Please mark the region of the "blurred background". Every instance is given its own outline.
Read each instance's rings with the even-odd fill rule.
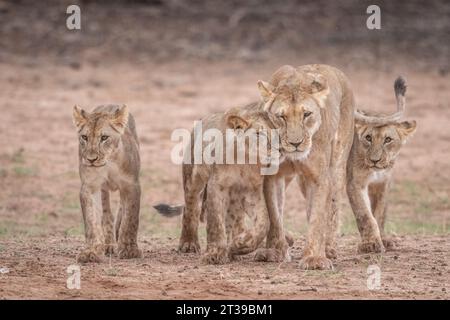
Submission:
[[[141,235],[159,239],[179,237],[180,219],[163,219],[156,215],[151,205],[161,202],[182,203],[181,168],[170,162],[171,134],[175,128],[191,128],[193,121],[206,115],[258,99],[256,80],[268,79],[274,70],[284,64],[326,63],[340,68],[352,82],[358,106],[366,110],[390,111],[395,109],[393,81],[400,74],[408,79],[407,118],[418,120],[418,132],[403,149],[397,164],[387,227],[393,234],[448,234],[450,230],[449,124],[450,78],[450,2],[443,0],[421,1],[292,1],[251,0],[247,1],[166,0],[52,1],[0,0],[0,238],[54,236],[59,237],[82,236],[83,232],[78,196],[79,185],[76,131],[71,122],[72,106],[77,104],[89,110],[103,103],[126,103],[136,118],[141,145],[143,194],[141,220]],[[306,229],[304,201],[294,183],[287,192],[286,225],[299,238]],[[381,30],[370,30],[366,27],[367,7],[376,3],[381,9]],[[66,9],[72,3],[81,7],[81,30],[68,30]],[[356,234],[354,219],[347,204],[343,221],[342,234]]]

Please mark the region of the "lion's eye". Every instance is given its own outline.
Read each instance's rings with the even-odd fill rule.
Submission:
[[[282,113],[277,113],[277,117],[282,118],[280,119],[286,120],[286,118],[284,114]]]
[[[386,144],[391,142],[392,140],[392,138],[388,137],[386,137],[384,143],[386,143]]]
[[[366,135],[365,138],[368,142],[372,142],[372,137],[370,135]]]
[[[81,138],[82,140],[87,141],[88,139],[89,138],[85,135],[82,135]]]
[[[313,112],[308,112],[310,111],[304,113],[304,118],[305,118],[309,117],[312,113]]]
[[[110,136],[102,135],[101,137],[101,141],[106,141],[109,137]]]

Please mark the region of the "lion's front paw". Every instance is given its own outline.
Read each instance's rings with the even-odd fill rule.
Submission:
[[[335,247],[333,246],[329,246],[327,245],[325,250],[326,252],[326,257],[330,259],[337,259],[337,251]]]
[[[142,258],[142,251],[138,248],[137,244],[133,244],[121,245],[119,243],[118,254],[120,259],[125,259]]]
[[[358,247],[358,253],[364,254],[365,253],[383,253],[385,250],[382,241],[365,241],[361,243],[360,243]]]
[[[395,250],[397,246],[397,244],[395,240],[393,238],[389,237],[386,237],[382,239],[383,244],[386,250]]]
[[[98,253],[98,250],[92,249],[86,249],[84,250],[78,254],[77,258],[77,262],[80,263],[98,263],[102,262],[102,258],[101,254]]]
[[[301,269],[308,270],[331,270],[333,269],[333,265],[331,260],[325,257],[315,256],[308,256],[301,259],[299,265]]]
[[[272,248],[259,248],[256,252],[254,258],[255,261],[264,262],[289,262],[291,261],[291,257],[288,251],[283,252],[283,251],[278,249]]]
[[[200,246],[198,240],[192,240],[194,241],[189,240],[185,240],[181,239],[180,242],[179,246],[178,251],[182,253],[200,253]]]
[[[225,247],[212,247],[208,248],[205,254],[202,259],[203,262],[209,264],[225,264],[229,262],[230,262],[230,257],[228,249]]]

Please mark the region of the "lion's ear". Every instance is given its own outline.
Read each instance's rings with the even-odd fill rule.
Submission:
[[[240,116],[235,114],[231,114],[227,116],[226,121],[228,127],[235,130],[245,130],[249,127],[249,123],[247,120]]]
[[[325,107],[325,102],[330,92],[329,88],[328,83],[325,77],[319,74],[310,74],[312,73],[308,74],[312,77],[312,79],[309,86],[309,91],[312,96],[316,99],[320,107],[323,108]]]
[[[112,127],[116,130],[122,135],[128,123],[129,114],[128,107],[124,105],[115,111],[112,117],[111,122]]]
[[[79,107],[80,106],[75,105],[73,108],[73,122],[75,126],[79,129],[87,122],[88,114],[86,111]]]
[[[411,120],[413,121],[404,121],[396,125],[397,129],[397,131],[399,134],[402,141],[405,142],[416,130],[417,125],[415,120]]]
[[[260,80],[257,83],[260,94],[264,102],[268,102],[271,98],[272,97],[274,88],[273,87],[270,83]]]

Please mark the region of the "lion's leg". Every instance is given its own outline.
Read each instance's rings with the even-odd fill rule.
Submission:
[[[278,195],[278,201],[281,212],[281,215],[284,216],[285,196],[285,192],[289,185],[296,176],[297,175],[289,175],[285,177],[284,192],[283,192]],[[294,236],[287,230],[285,230],[285,235],[286,243],[287,241],[289,247],[292,247],[295,241]],[[296,178],[299,178],[298,174]],[[267,208],[263,208],[266,210],[267,212]],[[300,184],[300,180],[298,180],[299,182]]]
[[[337,239],[339,234],[342,205],[344,193],[346,189],[347,177],[347,165],[354,138],[354,125],[353,121],[345,121],[340,124],[339,134],[338,139],[335,140],[333,148],[332,161],[330,169],[331,177],[331,183],[330,187],[331,197],[331,204],[327,219],[326,248],[326,256],[333,259],[337,258]],[[343,99],[342,104],[354,104],[353,97],[349,96]]]
[[[119,238],[119,234],[122,218],[123,214],[123,210],[121,205],[119,203],[119,207],[116,215],[115,226],[114,225],[115,233],[115,239],[117,242]]]
[[[269,229],[269,218],[261,187],[259,187],[246,193],[245,198],[241,194],[243,210],[238,218],[243,220],[246,214],[252,217],[252,227],[241,229],[241,231],[234,236],[231,248],[231,252],[234,254],[247,254],[257,249],[266,237]]]
[[[141,250],[138,248],[137,239],[139,223],[140,201],[141,191],[139,183],[136,181],[135,183],[124,186],[120,191],[120,204],[122,208],[122,217],[119,231],[118,250],[119,258],[123,259],[140,258],[142,254]]]
[[[330,209],[331,203],[331,183],[329,175],[326,173],[315,179],[316,183],[311,183],[309,186],[310,190],[309,209],[309,222],[306,247],[303,252],[303,256],[300,262],[300,267],[304,269],[320,269],[320,270],[333,268],[330,260],[326,258],[325,248],[326,246],[326,241],[327,215]]]
[[[104,253],[104,237],[101,222],[101,191],[88,186],[83,184],[80,193],[80,200],[84,222],[85,232],[86,247],[77,257],[77,261],[81,263],[94,262],[100,262]]]
[[[236,241],[241,238],[248,233],[246,224],[245,217],[248,212],[246,206],[245,196],[242,192],[238,192],[238,190],[233,188],[230,192],[229,204],[227,213],[226,218],[227,242],[230,249],[230,258],[234,259],[238,255],[242,254],[240,250],[234,248],[237,246]]]
[[[330,200],[331,204],[327,215],[326,248],[326,256],[333,259],[337,258],[337,241],[339,233],[343,198],[345,194],[347,179],[347,164],[353,144],[354,134],[354,117],[353,112],[355,104],[354,97],[349,86],[348,91],[344,93],[339,107],[342,117],[339,122],[339,126],[332,146],[332,150],[330,166]],[[345,84],[348,85],[347,79],[343,79]],[[343,113],[341,112],[347,110]]]
[[[331,206],[328,215],[327,222],[326,245],[326,255],[328,258],[335,259],[337,258],[337,240],[339,232],[340,222],[342,203],[342,198],[346,183],[346,163],[341,163],[337,169],[333,173],[331,189]]]
[[[228,245],[231,245],[233,238],[237,231],[234,227],[235,225],[235,221],[234,212],[231,211],[230,208],[229,208],[226,215],[225,216],[226,231],[227,237],[227,241]],[[231,208],[231,203],[230,206]]]
[[[308,187],[307,180],[301,175],[300,174],[297,178],[297,181],[301,191],[304,198],[307,199],[309,198],[309,191],[310,189]],[[308,218],[309,220],[309,217]]]
[[[223,188],[213,181],[208,185],[207,192],[208,192],[206,201],[207,211],[207,248],[204,256],[203,261],[210,264],[223,264],[229,262],[230,258],[228,247],[226,228],[226,221],[225,221],[228,209],[229,199],[229,193],[227,188]]]
[[[347,191],[350,203],[356,219],[358,229],[362,238],[362,242],[359,246],[358,251],[362,253],[379,252],[383,252],[384,248],[377,222],[373,215],[372,215],[370,202],[367,187],[362,187],[350,180],[347,185]]]
[[[270,224],[267,237],[266,248],[259,248],[255,255],[255,260],[260,261],[273,261],[278,262],[290,260],[288,249],[288,244],[286,240],[283,223],[283,218],[282,205],[284,204],[285,178],[282,176],[277,175],[275,176],[266,176],[264,179],[264,186],[263,188],[265,201],[267,208]]]
[[[102,221],[103,232],[105,237],[105,254],[114,254],[114,245],[115,241],[114,232],[114,218],[111,211],[110,202],[110,194],[108,189],[104,186],[101,191],[102,209],[103,210]]]
[[[184,186],[185,208],[182,219],[182,230],[179,245],[179,251],[185,253],[191,252],[198,253],[200,252],[200,246],[198,236],[198,228],[203,204],[204,206],[202,192],[207,192],[207,190],[204,191],[206,184],[200,176],[194,173],[185,177]],[[205,215],[208,215],[207,211]]]
[[[325,249],[327,258],[332,259],[337,258],[336,245],[336,239],[338,231],[339,221],[339,206],[336,204],[341,200],[337,199],[338,195],[334,193],[334,197],[330,198],[332,199],[331,209],[328,214],[326,221],[327,232],[326,233],[326,245]],[[313,187],[305,178],[299,177],[298,182],[307,203],[311,203],[312,199],[312,195]],[[310,224],[311,210],[311,206],[308,206],[306,213],[307,213],[307,220]]]
[[[230,192],[229,206],[226,219],[227,225],[228,242],[231,244],[236,237],[240,234],[246,232],[245,216],[247,212],[245,197],[244,195],[234,190]]]
[[[382,183],[372,184],[369,187],[369,195],[371,203],[372,212],[377,222],[379,228],[383,243],[386,249],[395,249],[395,243],[392,238],[388,237],[385,232],[385,223],[387,208],[387,195],[389,188],[389,182],[386,181]]]

